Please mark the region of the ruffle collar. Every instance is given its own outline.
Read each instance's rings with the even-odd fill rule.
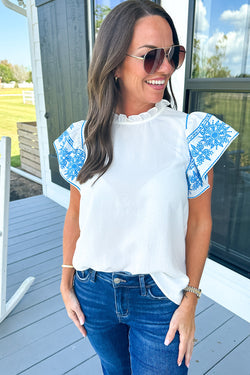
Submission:
[[[167,100],[163,99],[160,102],[156,103],[154,107],[150,109],[146,112],[141,113],[137,115],[126,116],[125,114],[115,114],[114,116],[114,120],[116,123],[123,124],[131,124],[137,122],[139,122],[150,119],[156,115],[164,108],[168,107],[170,104]]]

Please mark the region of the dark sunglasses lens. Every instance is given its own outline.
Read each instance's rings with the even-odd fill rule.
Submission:
[[[160,48],[158,49],[154,49],[150,51],[145,55],[144,62],[144,67],[145,71],[149,74],[153,74],[154,73],[158,70],[162,63],[164,59],[165,54],[164,49]]]
[[[174,46],[170,48],[168,53],[167,54],[168,59],[169,63],[173,66],[174,69],[176,69],[180,68],[183,63],[185,56],[185,48],[182,46]]]

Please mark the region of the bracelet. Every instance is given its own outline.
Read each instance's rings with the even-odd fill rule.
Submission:
[[[64,268],[68,268],[73,269],[74,268],[73,265],[70,265],[62,264],[62,266],[60,267]]]
[[[201,295],[201,291],[202,293],[201,289],[196,288],[191,286],[187,286],[187,287],[183,289],[184,293],[186,292],[190,292],[196,294],[197,298],[199,299]]]

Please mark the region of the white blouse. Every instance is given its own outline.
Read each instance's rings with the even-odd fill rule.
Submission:
[[[113,123],[112,134],[114,155],[112,164],[105,174],[93,185],[96,176],[81,185],[76,179],[86,157],[86,149],[84,143],[84,122],[80,121],[71,125],[54,143],[58,156],[60,173],[67,181],[77,187],[81,193],[79,225],[80,223],[80,236],[77,242],[73,260],[74,269],[81,270],[91,268],[97,271],[110,272],[124,271],[133,274],[150,274],[165,295],[175,303],[180,304],[183,294],[183,290],[189,282],[186,272],[185,261],[185,240],[188,216],[188,198],[195,198],[209,188],[207,174],[238,133],[229,126],[210,114],[196,112],[189,115],[169,108],[167,100],[162,100],[147,112],[135,116],[115,115]]]

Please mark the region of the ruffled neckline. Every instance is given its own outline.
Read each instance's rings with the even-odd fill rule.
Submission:
[[[139,122],[150,119],[156,115],[164,108],[168,107],[170,104],[167,100],[163,99],[160,102],[156,103],[154,107],[145,112],[141,113],[137,115],[126,116],[125,114],[114,114],[114,120],[116,123],[123,124],[131,124],[137,122]]]

